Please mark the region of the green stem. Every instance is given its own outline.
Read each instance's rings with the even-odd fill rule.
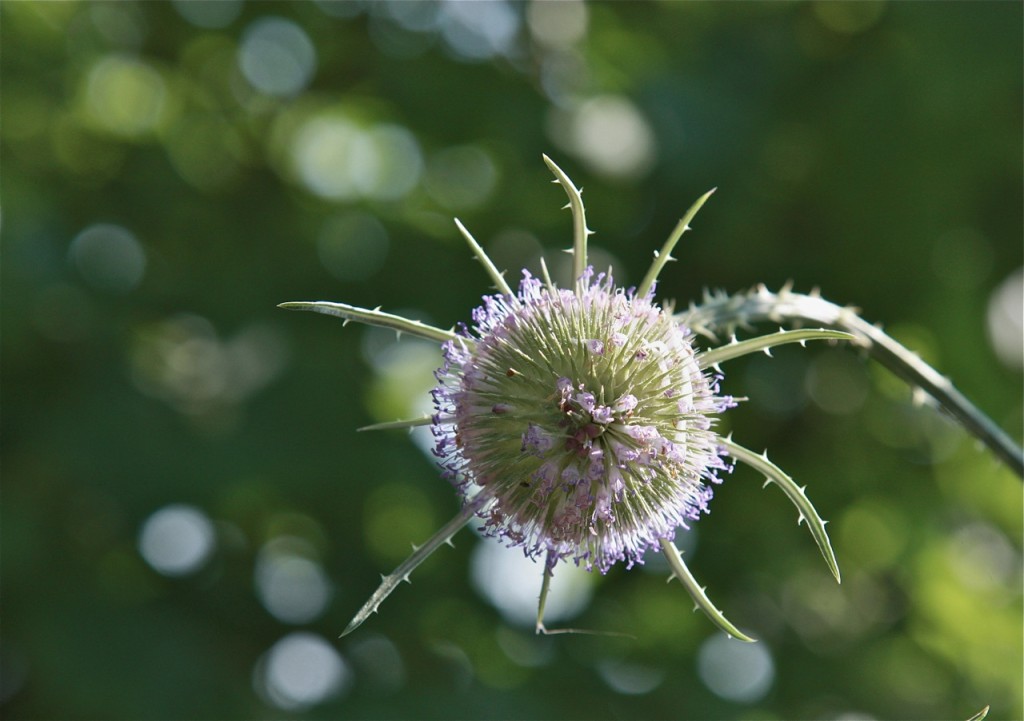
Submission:
[[[1024,479],[1024,450],[954,387],[952,383],[913,353],[878,328],[859,317],[854,309],[842,307],[814,295],[793,293],[787,287],[774,294],[761,285],[745,293],[730,295],[722,293],[706,296],[704,302],[678,314],[677,319],[695,331],[713,337],[712,329],[744,327],[761,322],[786,323],[812,322],[840,329],[854,335],[876,360],[910,385],[921,389],[964,426],[966,430],[980,440],[1003,462],[1020,477]]]

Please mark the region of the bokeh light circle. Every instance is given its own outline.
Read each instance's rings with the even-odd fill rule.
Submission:
[[[133,233],[118,225],[99,223],[90,226],[78,234],[71,242],[69,252],[71,260],[85,281],[94,288],[123,294],[133,289],[141,282],[146,266],[146,253]]]
[[[275,706],[287,711],[302,711],[323,702],[344,692],[351,682],[351,672],[348,664],[333,646],[320,636],[309,632],[294,632],[277,641],[264,656],[257,668],[256,683],[258,691]]]
[[[516,625],[531,626],[536,620],[538,595],[541,587],[544,564],[525,557],[521,549],[508,548],[491,539],[486,539],[477,544],[472,554],[470,574],[473,587],[498,610],[507,621]],[[568,564],[560,564],[555,568],[546,605],[544,621],[548,625],[575,617],[585,609],[591,598],[593,586],[593,575],[578,567]]]
[[[265,608],[279,620],[286,623],[299,624],[310,622],[320,616],[326,608],[333,595],[333,587],[322,566],[302,553],[304,544],[298,539],[280,537],[268,542],[261,550],[257,558],[255,573],[255,582],[257,594]]]
[[[215,533],[213,525],[206,515],[198,509],[184,504],[170,504],[153,513],[143,524],[138,541],[139,552],[156,571],[168,576],[181,576],[190,574],[202,567],[214,549]]]
[[[710,690],[721,698],[738,703],[752,704],[762,699],[771,688],[774,678],[774,664],[765,642],[747,643],[717,633],[703,643],[698,654],[698,672],[701,679]]]
[[[243,75],[254,88],[269,95],[285,97],[295,95],[308,85],[316,69],[316,53],[314,45],[304,30],[292,21],[277,17],[266,17],[255,21],[245,30],[238,51],[238,62]]]

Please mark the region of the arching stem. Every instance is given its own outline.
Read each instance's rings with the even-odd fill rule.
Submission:
[[[733,295],[723,293],[707,294],[703,302],[677,314],[676,319],[696,332],[713,337],[715,329],[733,329],[767,321],[778,324],[808,322],[830,326],[853,334],[875,359],[911,386],[922,390],[965,427],[968,432],[980,440],[1019,477],[1024,478],[1024,450],[970,401],[946,378],[879,328],[860,318],[855,309],[842,307],[818,296],[794,293],[787,287],[775,293],[760,285],[747,292]]]

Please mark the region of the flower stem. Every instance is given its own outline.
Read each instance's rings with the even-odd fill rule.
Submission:
[[[712,328],[732,329],[760,322],[791,323],[806,321],[834,327],[854,335],[876,360],[913,387],[924,391],[994,453],[1004,463],[1020,477],[1024,479],[1024,452],[1009,436],[953,386],[950,381],[879,328],[860,318],[854,309],[842,307],[818,296],[794,293],[787,287],[775,293],[760,285],[749,291],[733,295],[723,293],[707,294],[704,302],[678,314],[677,319],[694,331],[713,337]]]

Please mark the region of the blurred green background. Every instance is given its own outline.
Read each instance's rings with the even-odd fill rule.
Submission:
[[[490,284],[450,222],[457,214],[513,278],[544,255],[555,266],[569,243],[571,220],[539,156],[546,151],[585,189],[595,260],[635,284],[682,212],[707,188],[719,187],[663,275],[658,295],[687,303],[705,288],[820,287],[827,299],[856,305],[947,375],[1015,438],[1022,437],[1022,5],[1018,2],[873,3],[224,2],[0,2],[2,36],[3,630],[0,640],[0,711],[5,719],[957,719],[992,703],[991,719],[1022,718],[1021,482],[935,412],[911,405],[908,390],[850,349],[788,347],[728,365],[724,391],[751,399],[726,417],[739,442],[772,451],[826,517],[845,580],[838,587],[782,494],[742,467],[718,489],[710,514],[680,541],[716,605],[760,643],[747,647],[718,634],[657,562],[599,577],[559,570],[551,623],[633,635],[534,637],[529,626],[541,572],[466,531],[416,572],[355,635],[336,637],[385,572],[457,510],[419,435],[355,433],[357,427],[422,411],[440,353],[431,345],[274,308],[282,300],[330,299],[400,312],[446,327],[465,319]]]

